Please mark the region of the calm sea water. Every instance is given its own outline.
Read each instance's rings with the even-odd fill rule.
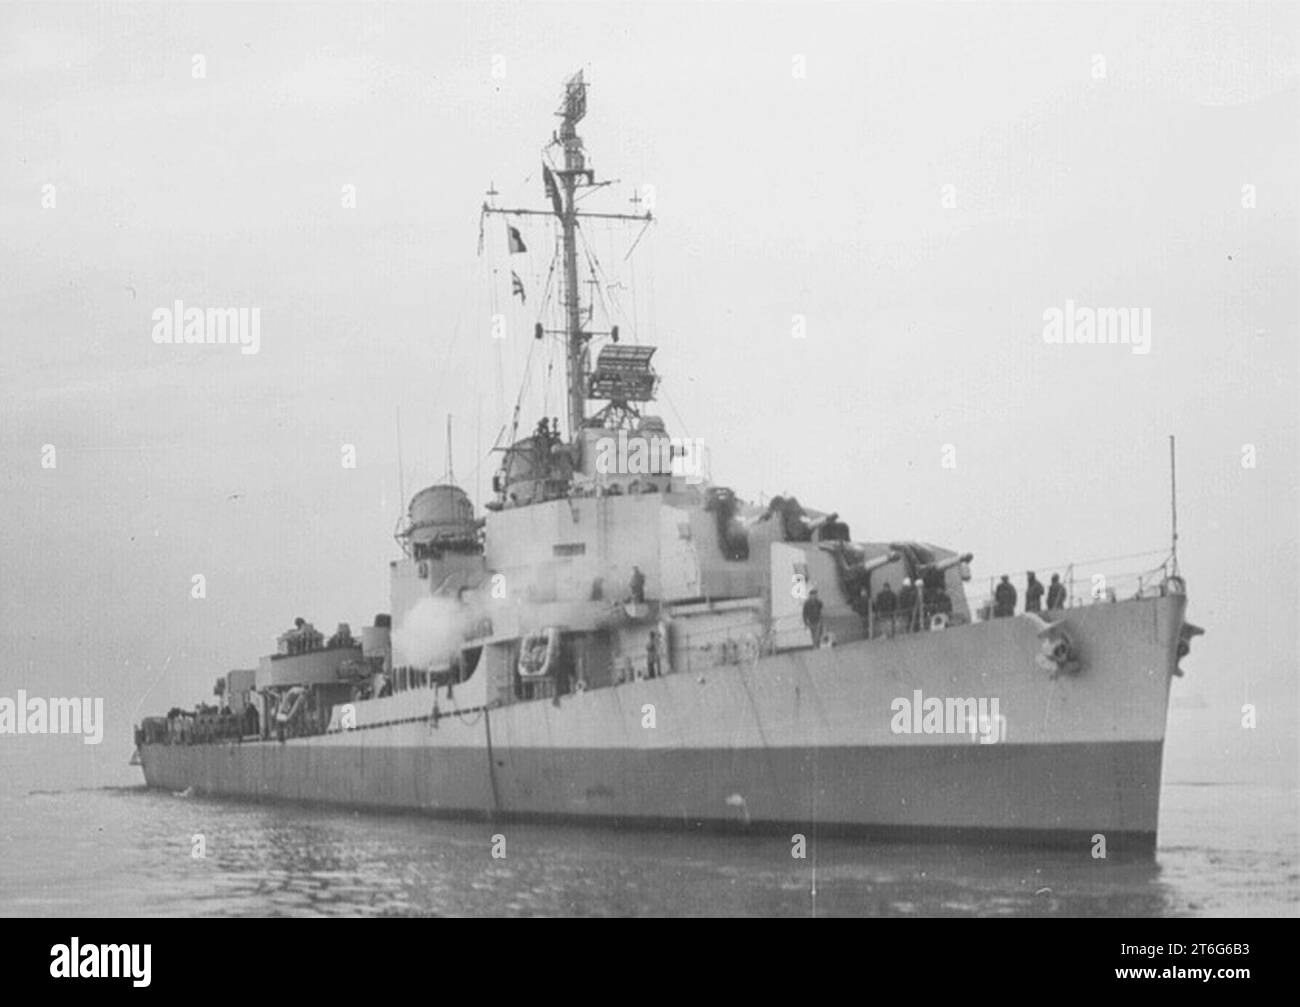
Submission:
[[[564,827],[452,823],[405,815],[380,815],[188,798],[131,787],[0,795],[0,915],[646,915],[1093,916],[1300,915],[1300,841],[1295,788],[1246,784],[1165,782],[1159,850],[1154,862],[1099,861],[1074,853],[818,841],[804,861],[791,859],[790,844],[779,837],[731,837]],[[499,831],[506,836],[505,859],[491,857],[491,835]],[[206,857],[192,857],[194,835],[204,836]]]

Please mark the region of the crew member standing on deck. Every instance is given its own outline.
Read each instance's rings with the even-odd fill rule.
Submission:
[[[632,602],[638,604],[643,603],[645,599],[644,589],[645,585],[645,576],[638,566],[634,566],[630,582],[631,598]]]
[[[1033,571],[1028,571],[1025,599],[1025,611],[1037,613],[1041,611],[1041,600],[1045,589]]]
[[[306,647],[305,642],[305,633],[306,621],[301,616],[294,619],[295,627],[288,635],[288,654],[299,654],[305,651]]]
[[[916,628],[916,613],[918,598],[917,591],[911,579],[905,577],[902,582],[902,587],[897,597],[897,607],[904,632],[913,632]]]
[[[898,606],[898,600],[889,583],[885,582],[881,590],[876,597],[873,606],[876,618],[878,630],[886,624],[888,635],[893,638],[895,630],[895,616]]]
[[[822,635],[822,618],[823,604],[818,595],[817,588],[811,588],[808,598],[804,603],[802,613],[805,626],[809,629],[814,647],[819,647]]]
[[[651,628],[646,648],[646,679],[653,679],[659,676],[659,633],[657,629]]]
[[[869,583],[864,583],[861,587],[858,595],[852,606],[857,613],[863,618],[864,624],[867,624],[873,607]]]
[[[994,598],[995,603],[994,612],[994,617],[1009,617],[1014,615],[1017,598],[1017,593],[1014,587],[1010,582],[1008,575],[1003,575],[1001,581],[995,589]]]
[[[1058,610],[1064,608],[1066,597],[1066,591],[1064,586],[1060,581],[1059,574],[1053,574],[1051,578],[1051,582],[1048,589],[1047,598],[1047,607],[1049,611]]]

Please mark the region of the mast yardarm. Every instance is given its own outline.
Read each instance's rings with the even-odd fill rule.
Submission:
[[[551,210],[499,208],[484,203],[483,214],[556,216],[561,229],[564,287],[566,369],[565,373],[569,436],[573,439],[584,424],[589,372],[588,343],[592,334],[583,331],[581,294],[578,279],[577,244],[578,221],[582,218],[650,222],[652,213],[636,214],[585,213],[576,209],[578,189],[595,187],[594,173],[587,165],[583,143],[575,127],[585,117],[587,106],[586,83],[581,70],[566,82],[562,103],[556,114],[561,118],[560,129],[554,134],[552,146],[561,147],[562,166],[543,170],[555,179]],[[548,190],[553,185],[547,178]]]

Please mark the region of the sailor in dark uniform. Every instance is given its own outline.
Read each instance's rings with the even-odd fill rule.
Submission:
[[[823,604],[818,596],[817,588],[811,588],[808,598],[803,605],[802,615],[805,626],[809,629],[814,647],[819,647],[822,635],[822,618]]]
[[[895,616],[898,606],[898,600],[889,583],[885,582],[881,590],[876,596],[873,607],[875,612],[878,630],[886,624],[889,636],[893,637],[895,630]]]
[[[1028,571],[1025,599],[1025,611],[1037,613],[1041,611],[1041,601],[1045,590],[1033,571]]]
[[[638,566],[634,566],[632,576],[630,581],[631,599],[633,603],[639,604],[644,602],[645,598],[644,592],[645,580],[645,576]]]
[[[1047,608],[1049,611],[1062,609],[1065,605],[1066,595],[1066,590],[1064,586],[1060,581],[1059,574],[1053,574],[1051,580],[1048,590],[1047,597]]]
[[[1014,615],[1017,598],[1017,593],[1014,587],[1010,582],[1008,575],[1003,575],[1001,581],[995,589],[994,598],[995,603],[994,612],[994,617],[1009,617]]]

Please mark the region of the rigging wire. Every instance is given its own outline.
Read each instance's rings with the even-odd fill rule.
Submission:
[[[582,249],[605,316],[612,322],[613,318],[613,313],[606,298],[603,283],[605,275],[585,234],[580,228],[576,230],[581,239]],[[593,311],[595,306],[593,298]]]
[[[516,443],[523,398],[527,390],[528,376],[531,370],[535,348],[535,341],[530,341],[529,351],[526,358],[523,377],[520,383],[519,391],[514,408],[509,445]]]
[[[1142,552],[1083,561],[1075,560],[1052,564],[1045,564],[1044,568],[1049,570],[1074,566],[1078,567],[1095,566],[1110,563],[1120,562],[1168,553],[1168,547]]]
[[[631,283],[632,315],[632,326],[633,342],[639,345],[640,336],[637,289],[637,282],[635,266],[635,260],[625,257],[625,261],[629,262],[629,271]]]
[[[673,415],[677,422],[683,437],[690,439],[690,434],[686,424],[676,407],[674,402],[666,390],[660,389],[659,393],[672,411]]]
[[[634,240],[628,251],[624,257],[625,261],[629,260],[642,238],[648,230],[652,222],[651,220],[646,220],[642,229]]]

